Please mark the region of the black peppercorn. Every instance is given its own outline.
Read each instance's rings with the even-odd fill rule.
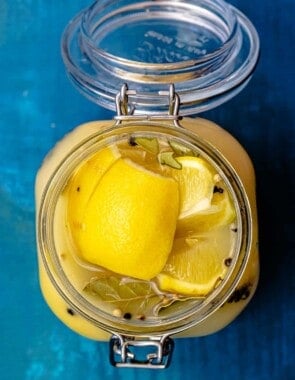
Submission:
[[[137,146],[138,144],[136,142],[134,137],[132,136],[131,136],[128,141],[128,144],[131,146]]]
[[[214,186],[213,193],[217,193],[217,192],[221,194],[224,192],[224,189],[220,187],[216,186]]]
[[[245,300],[246,299],[250,296],[251,290],[251,284],[246,284],[236,289],[233,293],[228,300],[229,303],[238,302],[241,300]]]
[[[67,312],[69,315],[74,316],[75,314],[75,313],[71,308],[67,308]]]
[[[224,260],[224,262],[225,266],[229,267],[230,266],[232,262],[232,258],[228,258]]]

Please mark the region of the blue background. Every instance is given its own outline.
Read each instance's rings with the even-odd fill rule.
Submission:
[[[257,190],[260,231],[261,277],[257,293],[247,309],[226,329],[210,337],[177,340],[171,368],[161,372],[127,369],[121,370],[111,367],[108,362],[108,345],[87,340],[67,329],[48,309],[41,295],[38,283],[34,228],[34,177],[44,155],[65,133],[77,125],[88,120],[110,118],[112,113],[94,105],[82,97],[68,81],[60,55],[60,36],[67,22],[82,8],[91,3],[86,0],[50,0],[0,0],[0,244],[0,300],[0,378],[4,380],[62,380],[131,379],[234,380],[290,380],[295,378],[294,295],[295,291],[294,272],[295,267],[294,254],[294,188],[295,80],[294,65],[295,29],[294,24],[295,0],[250,1],[232,0],[255,24],[261,39],[261,58],[254,77],[246,89],[230,102],[204,115],[227,128],[246,148],[253,160],[257,175]]]

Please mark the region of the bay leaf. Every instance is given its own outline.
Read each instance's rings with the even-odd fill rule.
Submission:
[[[147,151],[153,154],[158,154],[159,150],[159,143],[157,139],[156,138],[142,137],[136,137],[134,140],[135,143],[139,145]]]
[[[174,152],[169,151],[166,151],[159,153],[158,158],[160,164],[169,166],[170,167],[176,169],[182,169],[182,165],[174,157]]]
[[[195,156],[195,154],[193,150],[184,145],[177,142],[173,140],[170,140],[169,143],[170,146],[177,157],[184,156]]]
[[[89,283],[84,287],[84,291],[94,296],[96,296],[99,302],[105,302],[112,305],[113,309],[120,309],[123,315],[126,313],[136,316],[142,315],[145,317],[153,317],[157,316],[160,309],[165,306],[163,301],[164,297],[161,293],[157,293],[154,289],[151,283],[139,280],[125,280],[115,276],[109,276],[107,277],[95,277],[89,281]]]

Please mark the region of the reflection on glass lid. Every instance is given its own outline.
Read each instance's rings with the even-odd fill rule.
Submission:
[[[84,95],[96,103],[113,110],[115,106],[114,100],[119,88],[126,82],[138,93],[146,93],[146,96],[134,96],[132,100],[137,114],[158,113],[167,108],[166,99],[159,99],[158,92],[166,89],[170,83],[174,83],[176,90],[180,97],[182,114],[194,114],[218,106],[231,98],[244,88],[250,79],[257,62],[259,53],[259,39],[255,29],[247,17],[234,7],[221,0],[200,0],[171,2],[163,1],[108,1],[104,0],[95,3],[77,15],[68,25],[62,37],[62,54],[69,76],[73,82]]]

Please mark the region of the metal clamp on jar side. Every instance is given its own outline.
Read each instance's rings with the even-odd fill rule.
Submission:
[[[175,88],[173,84],[170,84],[168,91],[159,91],[158,96],[167,98],[168,102],[167,106],[168,110],[167,114],[151,115],[148,114],[144,115],[135,115],[134,112],[136,106],[132,104],[132,100],[131,102],[129,97],[136,96],[138,102],[141,98],[145,98],[149,95],[145,93],[139,93],[134,90],[129,90],[127,84],[123,84],[121,91],[117,93],[116,100],[116,106],[117,114],[114,118],[117,122],[119,124],[124,121],[156,121],[161,122],[165,121],[172,122],[176,126],[180,126],[178,121],[182,119],[178,112],[179,112],[180,100],[179,95],[175,92]]]
[[[169,337],[164,337],[148,339],[140,339],[128,338],[123,336],[113,335],[110,341],[110,362],[113,366],[120,367],[152,368],[161,369],[167,368],[170,364],[174,346],[173,340]],[[143,351],[145,356],[138,358],[138,354],[141,349]],[[138,350],[133,351],[134,348]]]

